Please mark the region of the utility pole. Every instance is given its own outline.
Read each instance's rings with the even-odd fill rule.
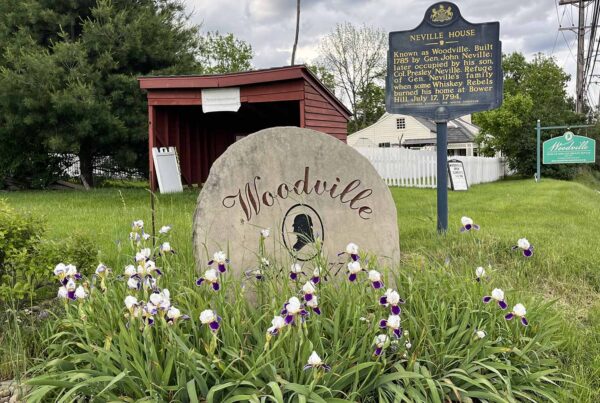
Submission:
[[[585,17],[584,0],[579,0],[578,33],[577,67],[576,86],[576,113],[583,113],[584,85],[584,60],[585,24]]]
[[[577,61],[576,84],[576,113],[583,113],[585,90],[584,86],[585,86],[584,72],[585,66],[585,58],[584,54],[585,50],[585,32],[586,28],[585,23],[585,9],[586,3],[594,0],[560,0],[558,5],[576,5],[578,8],[577,41]]]

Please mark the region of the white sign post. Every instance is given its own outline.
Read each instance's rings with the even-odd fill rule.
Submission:
[[[468,190],[468,185],[465,172],[463,163],[459,160],[454,159],[452,160],[448,160],[448,172],[450,177],[450,181],[452,190],[459,191],[464,191]]]
[[[158,148],[154,147],[152,151],[155,168],[160,191],[162,193],[175,193],[183,191],[180,169],[176,149],[175,147],[164,147]]]

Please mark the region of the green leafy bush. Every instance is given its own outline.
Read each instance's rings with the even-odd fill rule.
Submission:
[[[0,199],[0,303],[4,303],[26,299],[30,300],[48,297],[48,293],[43,288],[51,282],[51,270],[58,261],[67,261],[90,273],[95,265],[97,250],[96,246],[88,237],[76,234],[61,240],[50,240],[44,238],[45,227],[43,221],[32,215],[17,211]],[[51,294],[55,295],[56,291],[53,287]]]
[[[375,268],[375,259],[361,254],[362,269],[356,282],[324,272],[314,286],[321,315],[304,306],[311,315],[294,317],[294,325],[283,326],[275,335],[268,331],[286,301],[295,296],[302,298],[304,285],[312,278],[314,267],[325,267],[323,256],[304,264],[298,281],[289,279],[291,262],[258,262],[260,272],[251,271],[241,280],[228,273],[218,275],[219,291],[212,291],[213,276],[205,271],[201,286],[194,285],[197,275],[182,255],[149,250],[144,254],[155,258],[162,271],[161,277],[143,258],[143,239],[137,248],[135,230],[132,255],[123,255],[115,262],[116,272],[106,277],[106,289],[103,293],[98,277],[87,279],[91,286],[89,296],[70,302],[65,298],[65,314],[57,315],[51,335],[45,343],[48,360],[34,369],[29,384],[35,387],[28,401],[95,399],[102,401],[179,401],[183,402],[286,401],[385,401],[557,401],[561,388],[569,382],[559,371],[556,355],[560,347],[560,325],[550,305],[513,290],[506,290],[507,303],[524,302],[530,326],[503,319],[506,312],[495,306],[482,304],[482,297],[501,285],[492,270],[478,282],[471,267],[443,263],[424,256],[407,256],[399,267],[380,269],[387,287],[375,290],[364,271]],[[402,307],[400,339],[396,339],[390,329],[381,328],[381,319],[389,319],[390,307],[382,306],[380,299],[388,287],[397,289],[406,302]],[[149,314],[148,301],[167,287],[171,291],[169,303],[191,318],[172,320],[171,310]],[[215,332],[202,320],[203,311],[214,311],[221,319]],[[462,240],[465,249],[478,249],[481,243],[466,234]],[[121,274],[121,267],[132,263],[137,251],[140,268]],[[381,355],[376,355],[377,338],[381,333],[387,335]],[[124,306],[126,296],[136,297],[129,307]],[[323,360],[308,361],[314,350]],[[145,287],[156,279],[156,289]],[[158,245],[167,239],[161,234]]]

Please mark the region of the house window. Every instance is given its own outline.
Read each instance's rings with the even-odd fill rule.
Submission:
[[[406,123],[405,118],[397,118],[396,121],[396,126],[398,130],[407,128],[406,127]]]
[[[390,142],[383,142],[385,143],[380,143],[379,142],[378,147],[383,148],[390,148]]]

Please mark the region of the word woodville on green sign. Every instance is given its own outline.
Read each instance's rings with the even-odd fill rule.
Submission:
[[[587,137],[576,135],[568,130],[564,135],[547,140],[543,144],[543,164],[594,163],[595,163],[595,140]]]

